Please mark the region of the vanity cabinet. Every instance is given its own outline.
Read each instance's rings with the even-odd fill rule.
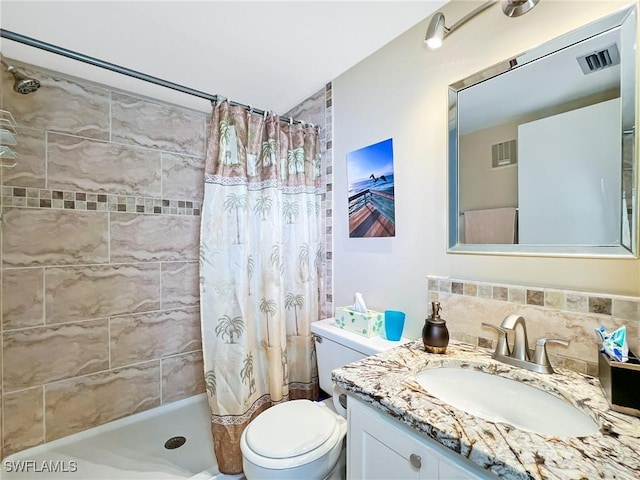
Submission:
[[[498,478],[461,456],[434,441],[414,431],[409,427],[349,395],[347,405],[348,415],[347,480],[385,480],[434,479],[451,480],[493,479]]]

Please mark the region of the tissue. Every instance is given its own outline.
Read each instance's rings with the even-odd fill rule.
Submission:
[[[361,313],[367,313],[367,308],[363,298],[362,294],[358,292],[356,292],[354,296],[354,303],[352,307],[353,311]]]
[[[613,360],[621,362],[627,362],[629,350],[626,335],[626,326],[621,327],[611,333],[607,333],[605,327],[601,326],[596,329],[596,333],[602,343],[602,347],[601,351],[608,355]]]

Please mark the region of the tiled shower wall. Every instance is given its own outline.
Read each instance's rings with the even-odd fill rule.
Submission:
[[[42,86],[37,93],[23,96],[12,91],[11,77],[5,72],[1,82],[2,108],[11,112],[18,123],[18,165],[12,169],[1,169],[0,273],[0,458],[26,448],[204,391],[198,300],[198,250],[207,114],[117,91],[85,81],[24,65],[26,72],[41,80]],[[319,125],[324,147],[325,181],[331,191],[331,84],[290,111],[294,117]],[[327,239],[323,312],[331,312],[331,199],[325,196]]]
[[[482,322],[490,323],[498,326],[507,315],[516,314],[523,316],[527,326],[529,345],[533,349],[536,339],[543,337],[567,339],[571,341],[568,347],[551,344],[547,347],[552,365],[596,376],[598,365],[598,345],[595,329],[602,324],[609,331],[626,325],[629,347],[636,353],[640,352],[640,298],[518,285],[498,284],[429,276],[428,281],[429,301],[440,301],[442,308],[442,316],[446,321],[452,338],[483,347],[495,347],[497,335],[493,329],[482,326]]]
[[[333,316],[332,281],[333,264],[332,259],[333,246],[332,223],[333,158],[332,153],[332,84],[328,83],[325,87],[289,111],[284,115],[318,126],[318,130],[323,164],[322,184],[324,188],[322,203],[322,229],[324,233],[324,259],[321,292],[321,307],[320,318],[328,318]]]
[[[2,170],[1,264],[2,424],[3,455],[204,391],[199,315],[198,272],[199,211],[202,198],[206,114],[130,95],[84,81],[29,67],[26,71],[40,80],[43,86],[34,94],[22,95],[12,91],[11,77],[4,71],[2,108],[11,112],[18,124],[17,167]]]

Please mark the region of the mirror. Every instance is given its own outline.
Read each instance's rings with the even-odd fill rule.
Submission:
[[[449,86],[449,170],[448,251],[452,253],[473,253],[636,257],[638,248],[638,214],[636,136],[636,9],[633,5]]]

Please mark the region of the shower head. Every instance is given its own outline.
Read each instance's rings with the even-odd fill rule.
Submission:
[[[36,79],[29,77],[28,76],[11,65],[7,64],[4,60],[0,60],[1,63],[6,67],[7,71],[13,75],[14,79],[14,84],[13,89],[17,92],[23,94],[28,94],[34,92],[39,89],[41,85],[39,81]]]

